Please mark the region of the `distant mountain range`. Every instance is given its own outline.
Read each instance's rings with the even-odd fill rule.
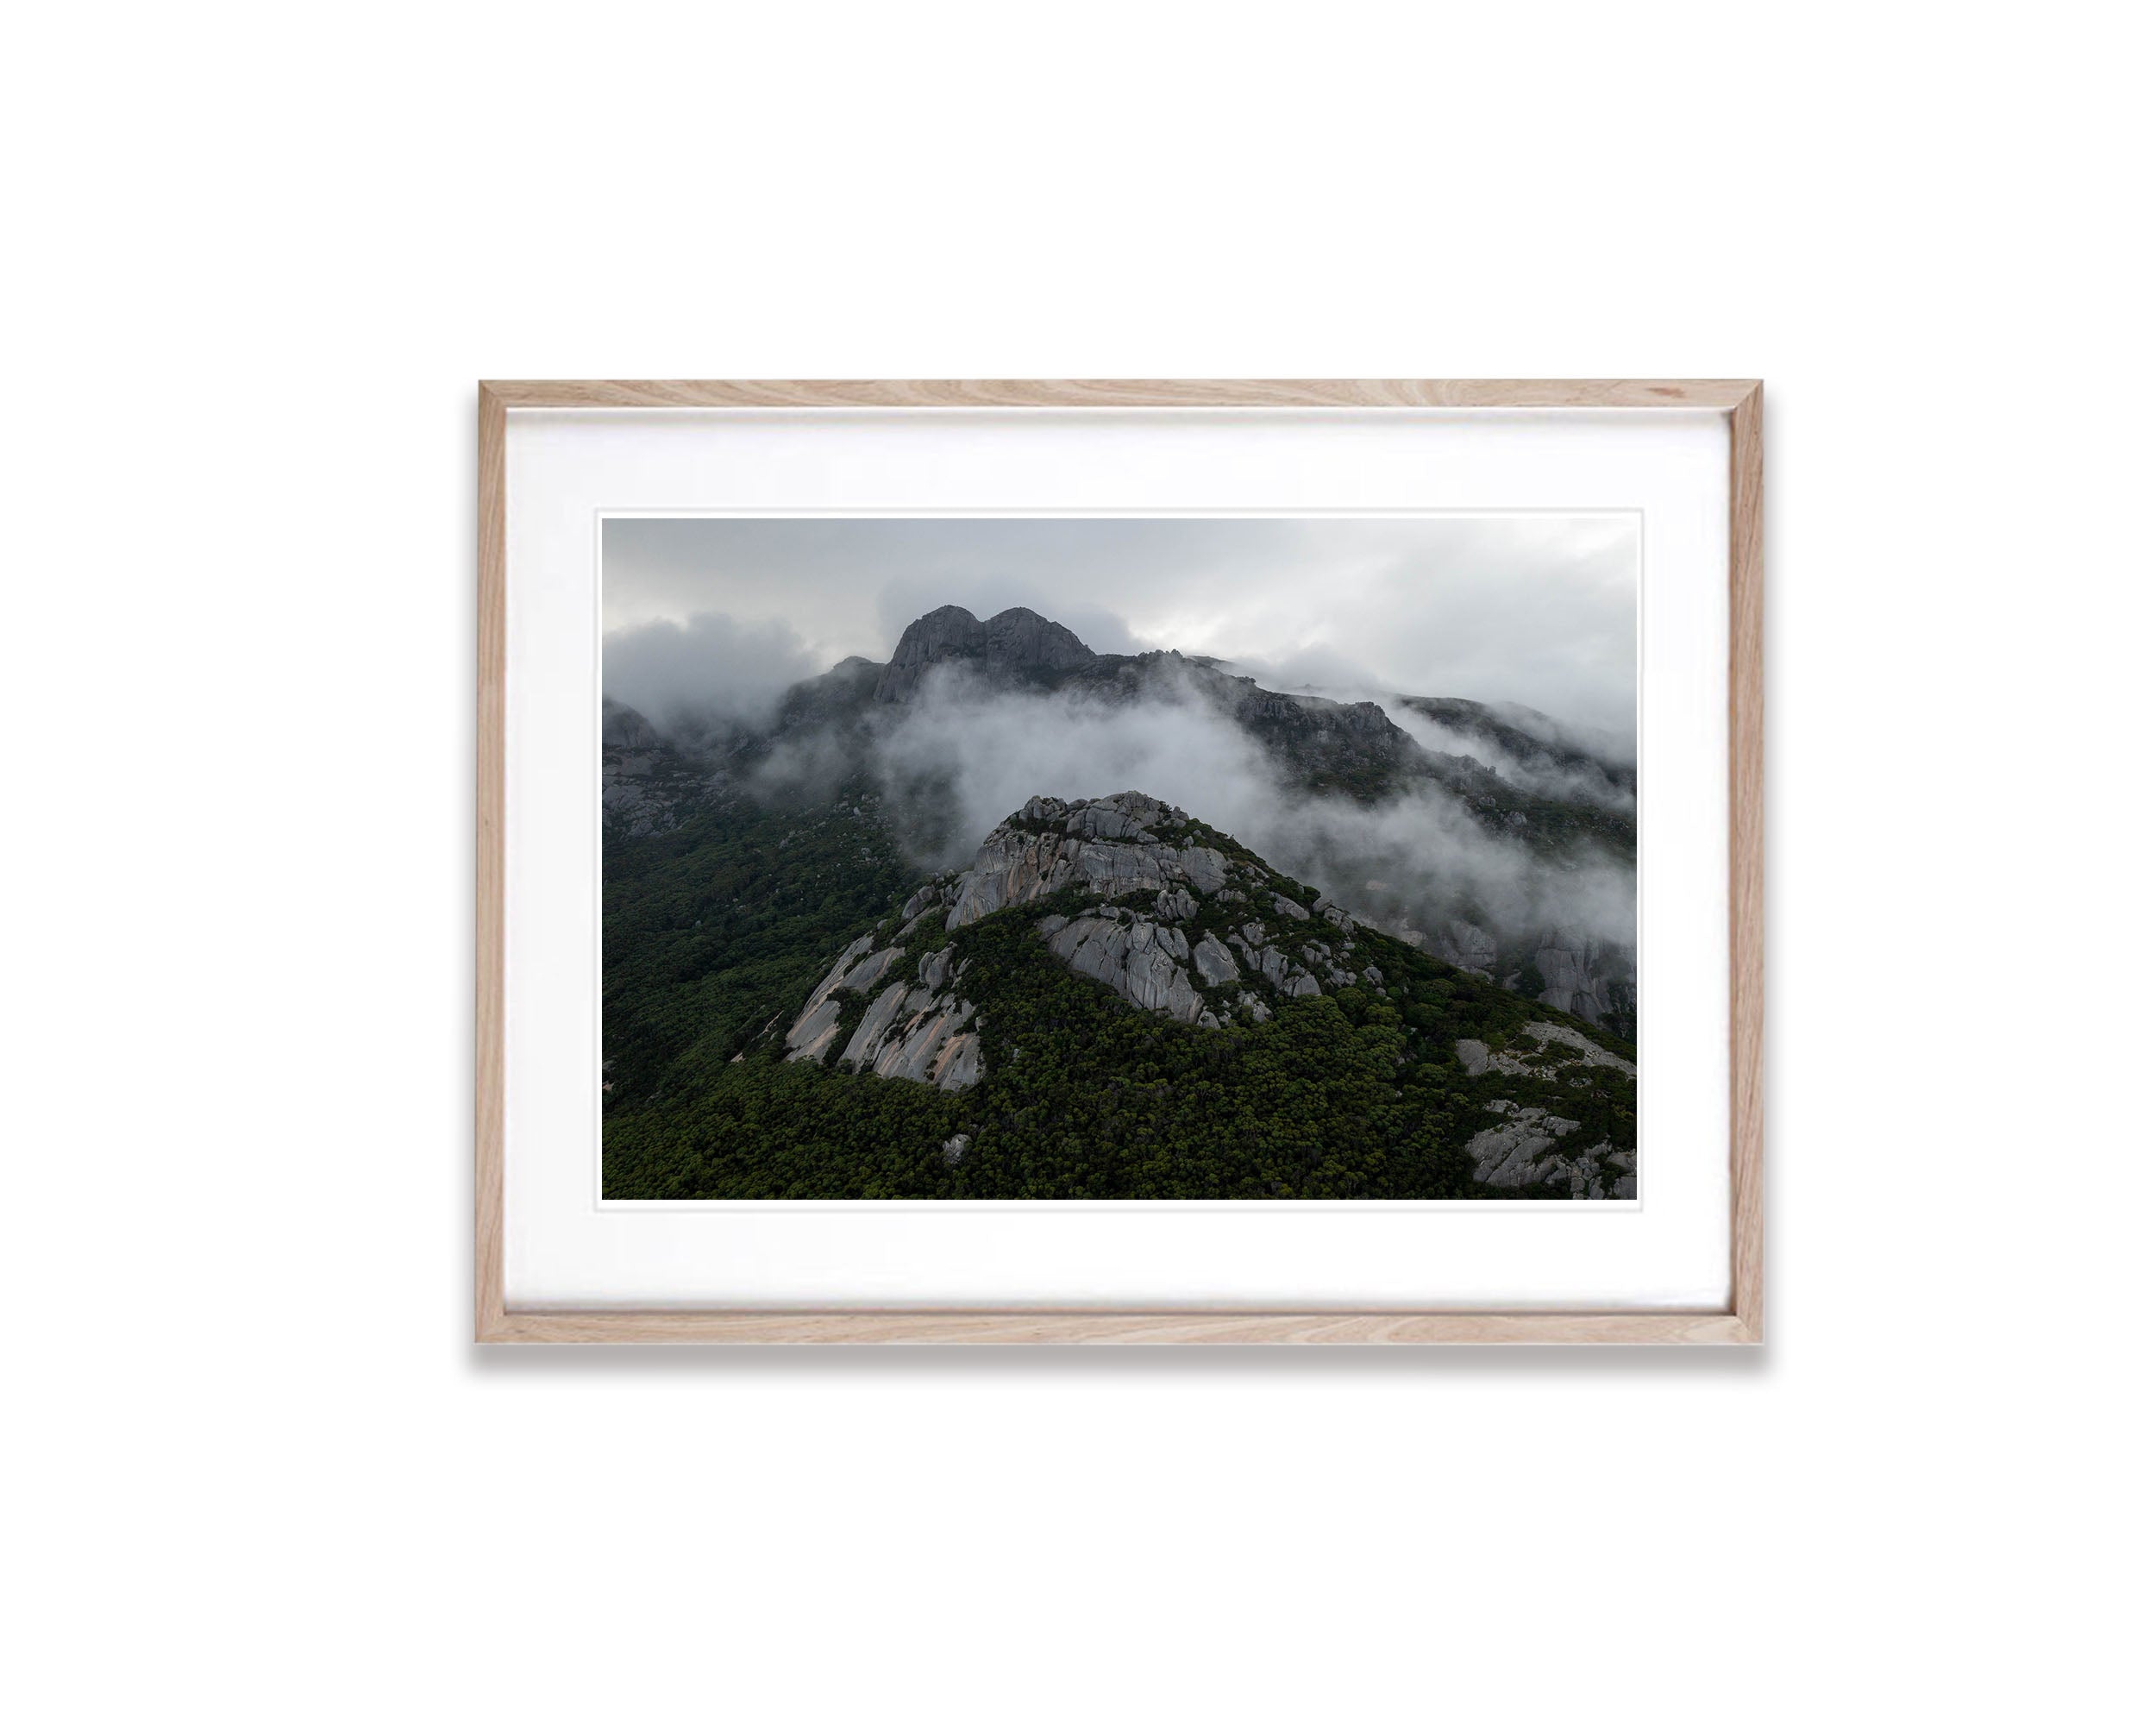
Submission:
[[[977,688],[1060,694],[1116,705],[1161,699],[1200,699],[1264,745],[1307,790],[1376,799],[1420,778],[1445,787],[1493,831],[1508,825],[1537,844],[1557,845],[1588,836],[1628,850],[1633,833],[1628,813],[1589,802],[1538,796],[1471,755],[1426,749],[1372,700],[1341,702],[1311,693],[1269,690],[1210,658],[1168,650],[1137,655],[1095,654],[1070,630],[1021,606],[982,621],[962,607],[944,605],[908,624],[887,664],[854,657],[787,692],[780,708],[775,734],[868,720],[880,710],[914,701],[936,668],[945,666]],[[1400,697],[1401,704],[1486,745],[1499,757],[1588,776],[1629,795],[1633,770],[1564,742],[1556,723],[1526,708],[1514,709],[1523,724],[1476,701]]]

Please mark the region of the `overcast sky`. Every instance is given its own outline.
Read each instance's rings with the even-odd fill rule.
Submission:
[[[1097,652],[1171,648],[1229,659],[1267,685],[1520,701],[1566,720],[1633,733],[1639,528],[1632,515],[1519,515],[1495,518],[610,519],[604,528],[607,693],[646,708],[695,693],[745,710],[851,654],[884,661],[906,624],[926,611],[953,603],[983,617],[1025,605],[1069,626]]]

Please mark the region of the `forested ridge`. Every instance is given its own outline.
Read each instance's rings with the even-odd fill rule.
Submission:
[[[945,946],[977,1011],[985,1070],[976,1086],[955,1092],[785,1057],[783,1030],[843,944],[865,932],[897,938],[899,907],[920,881],[888,838],[875,791],[864,778],[810,807],[723,797],[668,832],[609,840],[605,859],[605,1191],[610,1198],[1365,1199],[1570,1196],[1563,1184],[1498,1189],[1478,1182],[1468,1142],[1493,1124],[1492,1105],[1539,1104],[1577,1123],[1578,1142],[1634,1147],[1630,1073],[1569,1066],[1524,1028],[1557,1024],[1626,1059],[1632,1049],[1604,1031],[1472,975],[1366,926],[1354,932],[1358,951],[1383,977],[1313,997],[1276,1000],[1266,1023],[1181,1024],[1134,1007],[1053,957],[1037,925],[1100,906],[1073,888],[949,930],[937,918],[905,937],[898,977]],[[1457,1050],[1467,1038],[1503,1057],[1505,1068],[1470,1075]],[[1209,904],[1191,924],[1194,936],[1232,914]],[[1276,888],[1310,905],[1316,890],[1273,874]],[[1192,824],[1227,854],[1257,862],[1230,837]]]

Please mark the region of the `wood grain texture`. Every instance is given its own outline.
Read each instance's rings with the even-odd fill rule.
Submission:
[[[483,386],[479,396],[478,638],[479,642],[475,956],[475,1292],[478,1334],[485,1340],[503,1321],[505,1295],[505,907],[506,638],[506,410],[501,397]]]
[[[480,1342],[817,1344],[1745,1344],[1764,1339],[1763,1194],[1764,872],[1763,466],[1761,386],[1752,380],[1172,380],[507,382],[479,386],[479,663],[476,969],[475,1335]],[[636,408],[1029,407],[1694,408],[1727,412],[1730,429],[1730,569],[1731,1309],[1720,1312],[1303,1311],[508,1311],[505,1241],[505,959],[506,421],[510,409]]]
[[[1242,1345],[1531,1344],[1536,1345],[1713,1343],[1753,1340],[1739,1320],[1727,1313],[1071,1311],[1015,1310],[865,1311],[640,1311],[508,1313],[479,1333],[481,1341],[539,1343],[637,1342],[641,1343],[1029,1345],[1056,1344]]]
[[[1746,380],[535,380],[492,382],[481,386],[511,408],[976,408],[1170,407],[1199,408],[1680,408],[1728,411],[1756,386]]]
[[[1752,1340],[1764,1339],[1764,500],[1763,391],[1756,385],[1730,414],[1729,707],[1730,892],[1730,1113],[1732,1191],[1731,1281],[1733,1314]]]

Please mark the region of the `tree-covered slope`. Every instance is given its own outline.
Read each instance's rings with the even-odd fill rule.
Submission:
[[[671,829],[643,835],[610,831],[603,851],[602,1021],[606,1113],[642,1107],[705,1085],[758,1029],[793,1009],[827,963],[831,949],[915,881],[915,870],[901,860],[885,827],[877,795],[863,781],[841,785],[827,801],[766,801],[736,792],[699,798]]]
[[[815,821],[753,807],[632,842],[642,866],[609,877],[607,1046],[615,1061],[605,1128],[605,1189],[611,1198],[1432,1198],[1630,1195],[1634,1138],[1631,1049],[1600,1030],[1459,970],[1353,919],[1224,834],[1147,799],[1072,805],[1037,799],[990,835],[973,868],[924,885],[899,869],[871,805],[850,799]],[[906,1025],[940,1014],[976,1043],[957,1087],[868,1070],[901,1046]]]

